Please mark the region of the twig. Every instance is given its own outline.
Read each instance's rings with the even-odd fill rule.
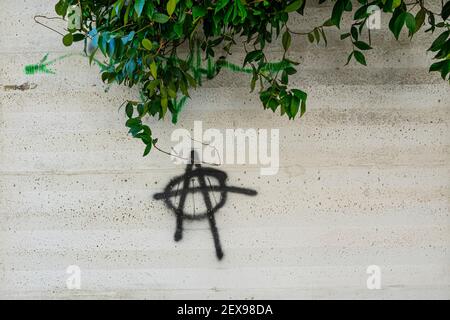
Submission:
[[[153,144],[154,148],[159,151],[169,156],[174,157],[187,161],[191,161],[191,159],[189,158],[185,158],[180,156],[176,154],[170,153],[160,148],[155,144]],[[216,166],[221,166],[221,164],[216,163],[212,163],[208,162],[201,160],[203,161],[198,162],[198,163],[207,165]]]
[[[43,26],[48,29],[52,30],[52,31],[57,33],[61,35],[62,36],[64,36],[65,35],[55,29],[52,28],[37,20],[37,18],[41,18],[49,20],[57,20],[55,19],[63,20],[65,20],[60,17],[49,17],[42,15],[35,15],[33,18],[36,23]]]

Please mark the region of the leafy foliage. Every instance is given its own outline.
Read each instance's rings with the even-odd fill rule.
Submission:
[[[265,109],[278,110],[290,119],[303,115],[306,110],[307,93],[299,89],[289,87],[289,76],[295,74],[298,63],[289,59],[287,53],[293,41],[293,35],[305,36],[311,42],[327,44],[326,28],[334,27],[341,28],[343,17],[347,14],[352,15],[352,23],[349,30],[341,35],[342,40],[349,39],[353,48],[348,57],[348,64],[353,58],[362,65],[367,64],[364,52],[371,49],[370,30],[365,26],[370,15],[369,8],[375,5],[385,13],[391,15],[389,26],[396,40],[405,28],[411,38],[428,22],[429,27],[426,31],[432,33],[442,30],[429,50],[436,53],[434,59],[439,60],[430,67],[430,71],[439,71],[443,79],[447,79],[450,72],[450,0],[442,1],[440,12],[436,12],[426,7],[423,0],[408,1],[402,0],[318,0],[320,4],[327,2],[332,4],[331,15],[329,19],[309,32],[300,33],[289,30],[288,21],[293,14],[303,15],[307,0],[74,0],[59,0],[55,7],[56,14],[67,18],[70,6],[80,6],[82,14],[80,28],[71,30],[61,39],[66,47],[77,41],[90,40],[97,49],[90,53],[91,62],[99,49],[108,61],[102,67],[102,81],[109,83],[117,83],[129,86],[139,85],[141,92],[141,101],[126,101],[124,110],[128,118],[126,125],[133,137],[141,139],[146,145],[144,156],[148,154],[156,143],[149,126],[143,123],[144,116],[148,115],[163,119],[169,111],[172,115],[172,122],[176,123],[180,112],[190,94],[190,90],[202,84],[202,78],[213,79],[223,68],[251,74],[250,88],[252,92],[259,83],[259,97]],[[237,39],[243,39],[246,54],[242,66],[232,65],[226,58],[237,44]],[[279,61],[270,61],[266,54],[266,45],[280,38],[284,53]],[[208,67],[202,67],[205,60]]]

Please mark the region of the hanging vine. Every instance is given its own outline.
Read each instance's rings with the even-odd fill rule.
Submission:
[[[289,29],[288,20],[294,14],[304,15],[306,0],[167,0],[59,0],[54,8],[58,15],[71,21],[73,25],[63,37],[63,44],[68,46],[77,41],[85,41],[85,49],[92,62],[97,51],[101,51],[107,61],[102,68],[102,80],[107,83],[123,84],[131,87],[137,84],[141,91],[141,101],[125,101],[125,111],[128,118],[126,124],[132,136],[142,140],[146,146],[144,155],[148,154],[157,141],[153,136],[151,129],[143,120],[148,115],[163,119],[169,111],[172,115],[172,122],[176,123],[192,89],[202,85],[205,79],[213,79],[223,68],[251,75],[250,84],[251,92],[259,85],[259,96],[264,108],[279,112],[291,119],[304,114],[306,110],[307,92],[289,86],[289,77],[297,72],[296,67],[298,63],[289,59],[287,54],[292,42],[292,35],[304,36],[311,42],[327,42],[326,30],[334,26],[340,29],[344,13],[352,16],[352,23],[348,32],[342,32],[341,39],[351,41],[351,51],[347,58],[349,63],[353,58],[358,63],[367,65],[364,51],[372,49],[370,30],[366,26],[371,13],[369,9],[375,6],[390,17],[389,28],[397,40],[402,30],[406,30],[411,38],[428,22],[427,33],[433,34],[438,33],[430,49],[435,55],[436,61],[429,70],[440,72],[443,79],[447,79],[450,72],[450,1],[429,1],[430,5],[424,0],[357,0],[318,0],[319,4],[331,3],[330,18],[308,32],[299,33]],[[266,46],[280,37],[283,52],[278,61],[269,61],[266,52]],[[243,41],[238,45],[246,50],[242,66],[229,63],[228,58],[238,41]],[[30,69],[29,72],[45,72],[43,63],[36,69]],[[87,52],[88,39],[95,50]]]

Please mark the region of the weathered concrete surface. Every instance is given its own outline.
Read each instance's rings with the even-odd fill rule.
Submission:
[[[336,40],[337,33],[329,35],[330,45],[327,49],[314,47],[298,37],[290,56],[305,63],[293,82],[310,93],[309,109],[303,120],[290,121],[268,112],[262,112],[257,96],[248,94],[248,78],[226,72],[195,93],[181,117],[180,127],[191,128],[194,120],[204,120],[203,128],[280,128],[280,170],[277,176],[260,176],[258,166],[225,165],[221,168],[229,174],[229,184],[256,189],[259,196],[250,198],[231,194],[227,203],[216,216],[225,256],[221,262],[216,260],[210,231],[206,222],[187,223],[184,240],[173,242],[175,218],[160,202],[152,199],[173,176],[183,172],[184,167],[173,165],[161,152],[142,159],[142,145],[125,135],[124,115],[116,110],[126,97],[135,97],[137,92],[115,86],[105,93],[96,68],[90,68],[84,58],[75,56],[55,64],[56,75],[23,75],[23,65],[37,62],[48,51],[51,58],[76,49],[64,49],[58,35],[34,24],[33,14],[52,14],[54,0],[0,0],[0,86],[35,83],[37,88],[26,90],[0,90],[0,297],[8,298],[450,298],[450,220],[449,216],[450,148],[450,89],[438,76],[427,74],[430,58],[425,51],[430,42],[421,34],[412,42],[404,38],[396,43],[385,28],[373,33],[377,49],[368,54],[369,69],[354,64],[344,68],[348,47]],[[82,271],[82,290],[67,290],[65,269],[70,265],[79,265]],[[382,290],[367,290],[366,267],[379,264],[382,272]],[[168,121],[152,122],[153,131],[161,138],[161,145],[170,146],[167,137],[174,128]],[[293,24],[299,31],[321,21],[328,10],[313,7],[314,17]]]

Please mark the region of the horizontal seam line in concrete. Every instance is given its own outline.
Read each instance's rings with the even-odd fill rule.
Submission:
[[[15,176],[38,175],[87,175],[96,174],[100,175],[117,174],[133,175],[134,174],[143,174],[157,170],[162,171],[168,171],[173,172],[174,168],[147,168],[149,169],[135,170],[91,170],[69,171],[54,171],[50,170],[36,171],[0,171],[0,176]],[[303,168],[345,168],[349,167],[354,168],[381,168],[381,169],[394,167],[398,168],[405,167],[403,168],[418,167],[416,168],[424,167],[429,168],[430,166],[437,167],[450,167],[450,164],[446,163],[426,164],[418,166],[413,163],[409,165],[401,164],[389,164],[383,165],[370,164],[350,165],[313,165],[315,166],[302,165]],[[291,166],[280,166],[279,169],[283,169],[297,167],[295,164]],[[240,168],[236,166],[226,166],[227,170],[238,169]],[[254,168],[250,168],[256,170],[260,169],[260,165],[254,165]],[[180,170],[184,169],[180,165]],[[249,167],[245,169],[249,171]]]

